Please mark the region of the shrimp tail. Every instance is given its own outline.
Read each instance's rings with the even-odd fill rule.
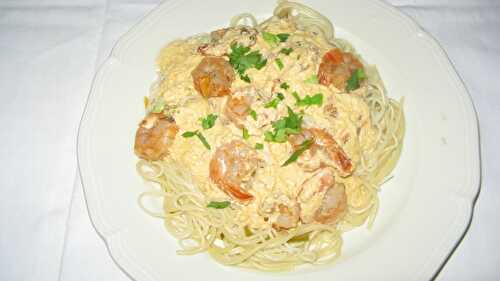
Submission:
[[[221,184],[225,186],[225,190],[224,188],[225,193],[232,197],[241,201],[249,201],[254,199],[253,195],[247,192],[242,190],[239,186],[226,182],[222,182]]]

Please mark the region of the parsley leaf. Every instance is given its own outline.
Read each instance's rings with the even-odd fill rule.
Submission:
[[[208,150],[211,150],[211,148],[209,144],[203,135],[199,132],[195,135],[198,137],[198,138],[202,143]]]
[[[360,86],[360,82],[366,78],[366,76],[362,68],[360,69],[355,70],[348,80],[347,83],[346,87],[346,91],[351,91],[359,88]]]
[[[291,34],[285,33],[281,33],[276,35],[278,38],[280,42],[286,42],[288,39],[290,35]]]
[[[294,151],[290,157],[282,164],[282,167],[286,166],[298,160],[299,156],[308,149],[310,148],[310,147],[314,142],[313,140],[309,139],[310,140],[305,140],[296,151]]]
[[[256,143],[255,145],[255,149],[258,150],[262,150],[264,147],[265,146],[261,143]]]
[[[183,137],[186,138],[190,138],[196,136],[208,150],[211,150],[211,148],[205,137],[197,130],[195,131],[187,131],[182,134]]]
[[[257,115],[256,111],[252,109],[249,113],[253,120],[254,119],[256,122],[257,120]]]
[[[280,88],[284,89],[285,90],[289,89],[290,86],[285,82],[284,82],[280,84]]]
[[[273,47],[277,46],[281,41],[281,43],[287,41],[290,34],[286,33],[273,34],[273,33],[266,32],[262,32],[263,39],[270,45]]]
[[[185,132],[181,135],[185,138],[190,138],[196,135],[197,133],[197,131],[187,131]]]
[[[228,201],[216,202],[218,201],[212,201],[206,206],[209,208],[219,209],[223,209],[228,207],[230,206],[230,202]]]
[[[247,140],[247,138],[248,140],[250,136],[248,130],[245,128],[243,128],[242,131],[242,135],[243,139]]]
[[[264,105],[264,108],[274,108],[276,109],[280,101],[284,100],[285,97],[284,96],[282,93],[277,93],[277,97],[272,100]]]
[[[319,82],[318,76],[315,74],[312,75],[305,80],[304,79],[304,83],[313,84],[318,84]]]
[[[273,131],[274,132],[268,131],[264,133],[265,141],[269,142],[273,142],[282,143],[287,141],[289,135],[296,134],[300,133],[302,122],[303,117],[293,112],[293,110],[289,107],[287,107],[288,112],[288,116],[282,118],[272,123]]]
[[[267,32],[262,32],[263,39],[270,45],[273,47],[277,45],[280,41],[280,39],[275,35],[271,33]]]
[[[255,68],[259,70],[266,65],[267,59],[263,58],[262,54],[258,51],[254,51],[250,52],[250,48],[241,45],[237,43],[231,43],[231,52],[229,55],[229,62],[238,73],[240,77],[243,81],[250,82],[250,78],[245,73],[246,69]]]
[[[275,98],[275,99],[272,100],[264,105],[264,108],[274,108],[276,109],[279,102],[279,100]]]
[[[291,52],[293,52],[293,48],[282,48],[280,51],[280,53],[287,55],[287,56],[290,55]]]
[[[305,106],[316,105],[321,106],[323,103],[323,95],[320,93],[318,93],[313,96],[306,95],[303,99],[301,98],[300,97],[297,92],[293,92],[292,94],[296,100],[296,105],[300,107]]]
[[[240,75],[240,79],[241,79],[246,82],[248,83],[252,82],[251,81],[248,75],[246,74],[242,74],[244,75]]]
[[[280,70],[282,70],[284,66],[283,63],[280,58],[276,58],[275,61],[276,64]]]
[[[200,119],[201,121],[202,128],[206,130],[212,128],[215,124],[215,122],[218,117],[217,115],[213,114],[208,114],[206,118],[202,118]]]

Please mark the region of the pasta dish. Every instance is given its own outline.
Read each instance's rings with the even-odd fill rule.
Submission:
[[[187,255],[205,252],[222,264],[272,271],[290,270],[299,265],[329,263],[341,254],[343,233],[363,225],[370,227],[377,213],[379,188],[389,177],[400,155],[404,132],[402,102],[389,98],[375,66],[365,62],[349,42],[336,37],[332,23],[321,14],[299,3],[280,0],[272,17],[260,23],[250,13],[232,17],[229,27],[171,42],[161,50],[157,58],[158,78],[144,102],[146,113],[136,132],[134,151],[140,159],[137,164],[138,174],[153,187],[140,195],[138,202],[145,212],[162,219],[167,229],[179,242],[179,254]],[[163,206],[161,212],[150,210],[143,201],[148,197],[162,198]]]

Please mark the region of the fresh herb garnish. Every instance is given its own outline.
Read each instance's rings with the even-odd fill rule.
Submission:
[[[304,83],[313,84],[318,84],[319,82],[318,76],[315,74],[314,74],[310,76],[305,80],[304,79]]]
[[[289,89],[290,86],[285,82],[284,82],[280,84],[280,88],[284,89],[285,90]]]
[[[244,127],[242,130],[242,136],[244,140],[245,138],[245,140],[249,139],[250,136],[248,130]]]
[[[276,64],[280,70],[282,70],[284,66],[283,63],[280,58],[276,58],[275,61]]]
[[[254,119],[256,122],[257,120],[257,115],[256,111],[252,109],[249,113],[253,120]]]
[[[264,105],[264,108],[277,108],[277,106],[279,102],[279,100],[275,98],[275,99],[272,100]]]
[[[230,202],[228,201],[216,202],[218,201],[212,201],[206,206],[209,208],[219,209],[223,209],[228,207],[230,206]]]
[[[272,100],[264,105],[264,108],[274,108],[276,109],[280,101],[284,100],[285,97],[284,96],[282,93],[277,93],[277,97]]]
[[[288,112],[288,116],[282,118],[272,123],[273,131],[268,131],[264,133],[265,141],[269,142],[273,142],[282,143],[287,141],[289,135],[296,134],[300,133],[302,122],[303,117],[293,112],[293,110],[289,107],[287,107]]]
[[[190,138],[196,135],[198,131],[187,131],[185,132],[181,135],[185,138]]]
[[[249,82],[251,81],[247,74],[245,74],[246,69],[255,68],[259,70],[266,65],[267,59],[263,58],[262,54],[258,51],[254,51],[250,52],[250,47],[246,47],[238,44],[234,42],[231,46],[231,51],[232,51],[229,55],[229,62],[238,73],[240,77],[243,81]]]
[[[241,79],[246,82],[248,83],[252,82],[251,81],[250,77],[246,74],[240,74],[240,79]]]
[[[280,42],[286,42],[290,35],[291,34],[285,33],[281,33],[276,35],[278,38]]]
[[[211,148],[205,137],[204,137],[202,133],[197,130],[195,131],[187,131],[182,134],[183,137],[186,138],[190,138],[196,136],[208,150],[211,150]]]
[[[347,83],[346,87],[346,91],[350,91],[349,92],[359,88],[360,86],[360,82],[366,78],[366,76],[363,70],[364,69],[358,69],[356,70],[355,70],[348,80]]]
[[[287,56],[290,55],[291,52],[293,52],[293,48],[282,48],[280,51],[280,53],[287,55]]]
[[[211,150],[211,148],[209,144],[203,135],[199,132],[198,132],[196,136],[198,137],[198,138],[202,143],[208,150]]]
[[[323,102],[323,94],[319,93],[318,93],[313,96],[306,95],[304,98],[300,98],[300,97],[297,92],[293,92],[292,94],[296,100],[296,105],[300,107],[303,106],[307,106],[316,105],[321,106]]]
[[[267,32],[262,32],[263,39],[269,44],[273,47],[277,46],[280,42],[286,42],[290,34],[284,33],[275,34]]]
[[[267,32],[262,32],[263,39],[269,44],[273,47],[277,45],[280,41],[280,39],[275,35],[271,33]]]
[[[289,165],[291,163],[295,162],[304,151],[310,148],[310,147],[314,142],[313,140],[309,139],[310,140],[305,140],[296,151],[294,151],[290,157],[282,164],[282,167]]]
[[[212,128],[215,124],[215,122],[218,117],[218,116],[214,114],[210,114],[205,118],[200,118],[201,124],[203,129],[207,130],[208,129]]]
[[[262,150],[264,147],[265,146],[261,143],[256,143],[255,145],[255,149],[258,150]]]

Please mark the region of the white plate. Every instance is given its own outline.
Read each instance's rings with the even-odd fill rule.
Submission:
[[[96,76],[79,132],[78,155],[80,170],[90,215],[96,229],[108,245],[110,253],[118,265],[136,280],[256,280],[363,280],[430,280],[459,241],[471,218],[474,200],[479,189],[480,167],[477,121],[468,93],[443,51],[435,41],[406,16],[384,3],[376,0],[336,1],[304,1],[330,18],[336,27],[338,36],[350,40],[367,61],[378,66],[391,97],[398,98],[404,95],[407,129],[402,156],[394,174],[394,179],[384,186],[380,194],[381,207],[372,231],[361,228],[346,234],[342,257],[334,264],[297,270],[289,273],[269,274],[221,266],[204,254],[193,256],[178,256],[175,252],[178,247],[175,240],[167,233],[160,220],[152,218],[141,211],[136,202],[145,185],[135,171],[136,158],[133,153],[133,141],[137,123],[143,116],[142,100],[156,76],[154,60],[161,47],[173,39],[208,31],[227,25],[230,17],[241,12],[252,12],[261,19],[270,16],[275,5],[274,1],[227,1],[208,1],[202,5],[197,1],[166,1],[146,17],[117,43],[111,55]]]

